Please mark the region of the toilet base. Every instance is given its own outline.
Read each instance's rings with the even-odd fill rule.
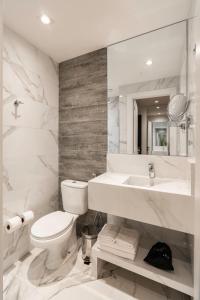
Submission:
[[[50,240],[50,239],[45,241],[37,240],[31,236],[31,241],[34,246],[38,248],[46,249],[47,251],[47,258],[45,264],[46,268],[49,270],[54,270],[58,268],[59,268],[62,263],[66,262],[67,256],[76,249],[77,249],[78,245],[77,237],[76,232],[76,222],[74,222],[70,229],[67,232],[60,236],[54,239]]]
[[[48,249],[47,257],[45,265],[47,269],[52,270],[54,270],[58,268],[62,263],[64,259],[63,254],[63,249],[64,245],[56,245],[52,247],[50,248],[52,249]]]
[[[71,239],[70,238],[71,245],[70,247],[66,247],[66,243],[65,243],[51,247],[51,249],[48,249],[47,257],[45,265],[47,269],[52,270],[54,270],[60,267],[61,264],[66,262],[67,256],[68,256],[77,249],[78,245],[78,242],[76,237],[77,236],[73,237],[73,243]]]

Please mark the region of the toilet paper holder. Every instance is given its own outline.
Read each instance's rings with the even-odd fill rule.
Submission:
[[[34,212],[32,210],[28,210],[30,211],[27,211],[19,215],[21,219],[22,225],[23,226],[24,226],[30,223],[34,218]]]
[[[4,225],[5,229],[5,231],[9,234],[13,233],[14,232],[20,228],[22,227],[22,222],[20,217],[18,216],[14,216],[16,217],[13,217],[7,220]]]
[[[7,220],[5,224],[5,230],[7,233],[11,233],[19,229],[24,226],[29,224],[34,218],[34,212],[30,210],[31,211],[27,211],[21,214],[19,214],[14,217]]]

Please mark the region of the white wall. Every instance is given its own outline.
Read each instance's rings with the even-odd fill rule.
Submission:
[[[0,234],[0,245],[2,245],[3,244],[2,239],[2,200],[3,202],[2,195],[2,42],[3,38],[2,27],[2,1],[0,0],[0,142],[0,183],[1,181],[0,188],[0,216],[1,214],[0,221],[0,229],[1,227]],[[2,254],[3,250],[1,246],[0,249],[0,291],[4,290],[3,289],[3,283],[2,276],[3,266],[2,268],[3,260],[3,256]],[[0,299],[4,298],[3,297],[2,292],[0,292]]]
[[[3,98],[4,102],[3,111],[3,192],[4,220],[22,212],[31,209],[35,212],[37,218],[57,208],[58,200],[58,89],[58,73],[57,66],[52,59],[43,53],[13,32],[5,27],[4,36],[3,63]],[[29,239],[28,226],[10,235],[4,233],[4,267],[7,267],[29,250]],[[20,105],[18,111],[19,117],[16,119],[13,114],[14,110],[13,102],[17,99],[20,100],[25,104]]]
[[[200,300],[200,254],[199,256],[200,250],[200,184],[199,186],[200,178],[200,117],[199,119],[200,113],[200,0],[196,1],[196,6],[193,13],[196,17],[192,20],[191,27],[191,45],[193,45],[190,51],[192,51],[196,43],[196,55],[191,54],[190,66],[191,72],[191,82],[193,89],[190,84],[190,91],[192,91],[193,105],[195,113],[196,111],[195,136],[194,142],[195,144],[195,158],[196,162],[195,169],[195,211],[196,215],[195,220],[195,240],[194,263],[194,277],[195,293],[194,300]]]

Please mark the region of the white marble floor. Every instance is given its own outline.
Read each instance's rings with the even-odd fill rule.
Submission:
[[[106,278],[82,284],[76,287],[72,287],[68,289],[65,289],[52,298],[54,300],[66,300],[64,299],[80,300],[80,298],[83,300],[141,300],[184,300],[189,299],[188,297],[169,289],[142,277],[137,276],[127,271],[119,269],[114,271],[112,275]]]
[[[11,268],[6,271],[4,275],[4,288],[3,292],[4,296],[4,300],[41,300],[52,299],[52,297],[65,288],[67,288],[78,285],[82,283],[94,280],[91,275],[91,270],[90,266],[84,264],[81,256],[81,252],[76,251],[72,255],[68,257],[67,261],[57,270],[53,272],[46,269],[45,266],[46,252],[39,249],[35,248],[23,260],[19,261]]]
[[[45,263],[46,253],[38,249],[33,249],[33,251],[22,260],[17,262],[14,266],[7,271],[4,276],[4,300],[63,300],[67,299],[76,300],[130,300],[170,300],[188,300],[188,297],[146,279],[124,270],[108,265],[104,272],[103,279],[95,280],[91,275],[91,267],[83,264],[80,251],[73,254],[67,260],[56,272],[50,272],[45,267]]]

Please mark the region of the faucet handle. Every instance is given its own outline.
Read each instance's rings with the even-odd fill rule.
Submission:
[[[148,163],[149,170],[150,168],[152,170],[154,166],[153,163]]]
[[[150,163],[148,164],[149,178],[153,179],[151,178],[155,178],[155,174],[154,165],[153,163]]]

